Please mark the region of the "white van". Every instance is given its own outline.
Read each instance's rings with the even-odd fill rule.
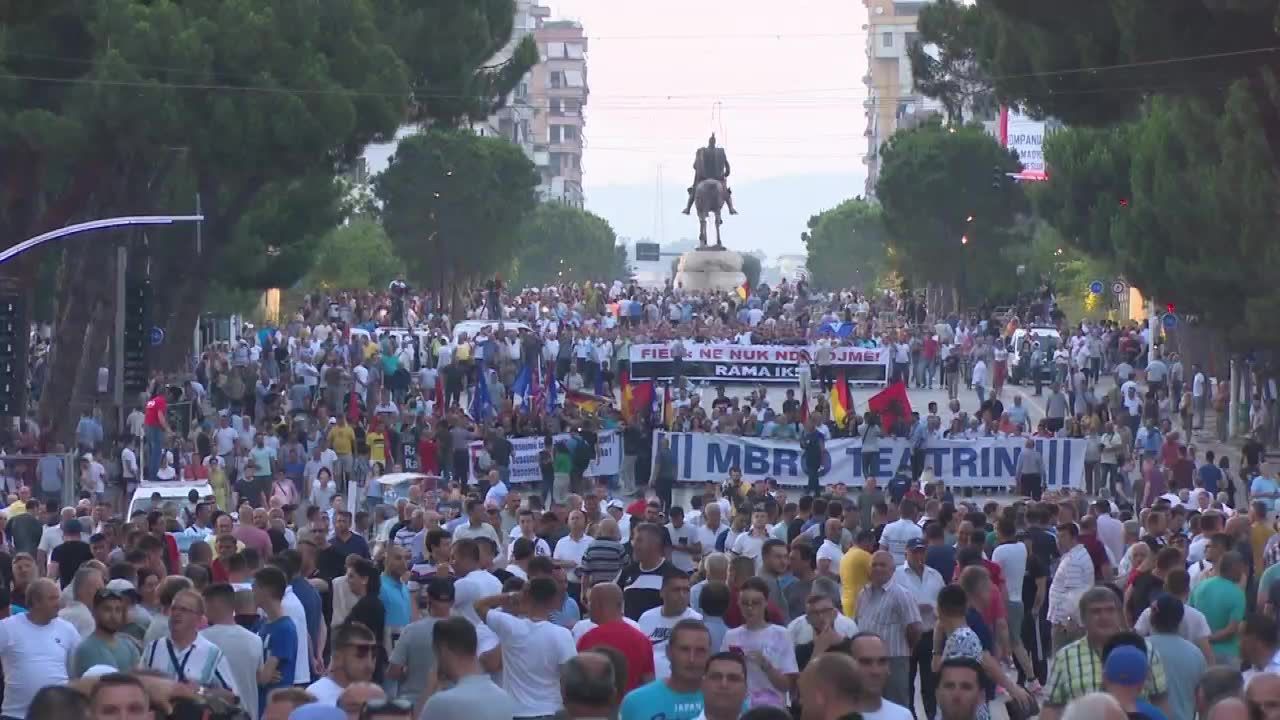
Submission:
[[[149,512],[153,510],[160,510],[163,505],[170,502],[182,507],[186,501],[191,490],[196,490],[201,499],[215,495],[212,487],[206,480],[192,482],[176,480],[168,481],[143,482],[135,490],[129,503],[126,520],[136,512]],[[158,504],[152,499],[155,494],[160,495]]]
[[[1033,376],[1023,377],[1022,358],[1022,347],[1025,341],[1030,341],[1033,347],[1037,345],[1042,349],[1042,361],[1039,370],[1042,383],[1051,383],[1054,376],[1053,354],[1062,343],[1061,333],[1054,326],[1032,326],[1028,328],[1017,328],[1009,339],[1009,380],[1014,384],[1034,384]]]
[[[522,322],[509,320],[497,321],[484,321],[468,320],[457,323],[453,328],[451,334],[452,341],[455,346],[464,332],[470,340],[482,331],[494,331],[500,324],[505,331],[533,330],[528,325]]]

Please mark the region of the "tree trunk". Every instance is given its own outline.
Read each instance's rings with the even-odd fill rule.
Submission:
[[[59,283],[59,314],[55,323],[57,341],[53,344],[50,354],[47,377],[39,409],[40,423],[58,440],[69,440],[77,413],[85,409],[84,402],[85,378],[92,376],[94,380],[89,386],[90,393],[95,390],[96,372],[105,357],[105,342],[110,336],[114,318],[114,300],[112,296],[114,272],[114,247],[98,244],[64,254],[64,264]]]

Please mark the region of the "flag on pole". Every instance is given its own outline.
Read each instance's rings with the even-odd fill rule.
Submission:
[[[612,402],[609,398],[579,390],[567,390],[565,394],[565,403],[574,406],[587,413],[597,413],[601,407],[612,404]]]
[[[512,395],[520,395],[522,406],[527,409],[531,403],[532,385],[532,373],[530,364],[523,364],[513,381],[511,389]]]
[[[629,380],[629,372],[626,370],[619,370],[618,375],[619,387],[621,391],[621,402],[620,407],[623,418],[628,419],[633,411],[633,403],[634,391]]]
[[[745,279],[742,284],[736,288],[737,293],[741,300],[746,300],[750,295],[750,287],[747,281]]]
[[[836,381],[830,392],[829,401],[832,419],[842,427],[851,410],[852,406],[845,370],[840,370],[837,374]]]
[[[674,407],[671,395],[671,388],[669,384],[664,389],[664,396],[662,418],[662,425],[669,430],[674,426],[675,417]]]
[[[654,387],[652,382],[641,382],[637,383],[630,383],[623,402],[629,402],[629,410],[624,410],[624,417],[629,419],[633,416],[643,416],[646,410],[652,411],[652,406],[654,399]]]
[[[892,428],[900,421],[907,421],[910,417],[912,410],[905,384],[900,381],[891,385],[869,399],[867,405],[869,410],[880,415],[882,431],[887,435],[892,432]]]

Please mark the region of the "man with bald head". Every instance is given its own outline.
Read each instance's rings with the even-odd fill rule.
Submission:
[[[614,583],[602,583],[591,587],[589,595],[590,619],[579,622],[572,630],[577,640],[576,646],[579,652],[584,652],[600,646],[607,646],[618,650],[626,659],[628,678],[626,693],[648,682],[655,677],[655,670],[653,645],[645,633],[639,629],[638,625],[623,614],[623,591]]]
[[[889,664],[889,679],[884,692],[885,698],[899,705],[910,708],[913,695],[909,680],[909,659],[922,634],[922,619],[916,599],[909,590],[894,582],[895,565],[893,555],[883,550],[873,554],[869,581],[857,598],[857,625],[863,632],[875,634],[883,641]]]
[[[1115,698],[1105,692],[1095,692],[1078,698],[1067,705],[1062,716],[1062,720],[1128,720],[1129,716]]]
[[[346,713],[348,720],[358,720],[361,716],[366,704],[370,702],[386,700],[386,693],[381,687],[371,682],[357,682],[347,686],[339,697],[337,706]]]
[[[1280,675],[1272,673],[1261,673],[1254,676],[1247,681],[1245,689],[1245,699],[1250,713],[1250,717],[1254,720],[1280,720]]]
[[[613,664],[606,654],[594,652],[583,652],[563,663],[560,669],[560,686],[564,707],[564,717],[570,720],[614,717],[621,696],[616,690]]]
[[[1203,717],[1207,720],[1252,720],[1248,705],[1238,697],[1227,697],[1214,704]]]
[[[803,720],[835,720],[860,712],[863,687],[859,680],[857,666],[852,658],[841,653],[824,653],[812,660],[798,679],[798,688]]]

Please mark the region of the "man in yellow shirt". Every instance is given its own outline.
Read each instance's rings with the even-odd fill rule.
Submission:
[[[355,435],[354,431],[347,422],[345,415],[339,414],[336,418],[336,424],[331,421],[327,439],[329,446],[338,457],[334,465],[334,477],[337,487],[344,492],[352,471],[355,442]]]
[[[857,534],[854,545],[844,554],[840,562],[839,572],[842,595],[842,606],[845,616],[855,617],[857,612],[857,599],[863,588],[869,582],[871,569],[872,553],[878,548],[874,531],[865,528]]]

